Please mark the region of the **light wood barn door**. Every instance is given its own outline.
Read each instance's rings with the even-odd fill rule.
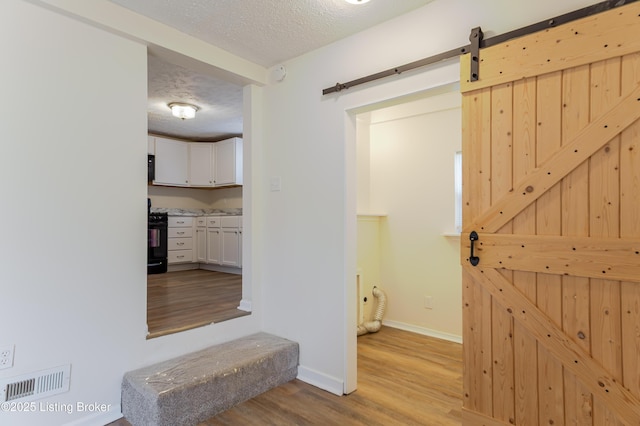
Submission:
[[[640,3],[636,2],[564,25],[480,50],[479,81],[469,82],[469,54],[461,58],[463,105],[463,229],[461,248],[463,269],[464,425],[640,425],[640,121]],[[475,267],[469,263],[472,230],[479,234],[473,248],[480,261]]]

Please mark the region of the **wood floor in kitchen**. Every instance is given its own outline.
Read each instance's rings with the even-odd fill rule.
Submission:
[[[242,275],[210,271],[197,269],[198,270],[179,271],[147,275],[147,322],[149,330],[149,338],[165,335],[236,318],[251,314],[237,309],[242,298]]]

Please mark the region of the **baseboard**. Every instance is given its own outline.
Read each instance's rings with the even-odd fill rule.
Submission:
[[[456,343],[462,344],[462,336],[455,335],[434,330],[426,328],[404,323],[395,321],[383,320],[383,326],[386,326],[416,333]]]
[[[197,268],[211,271],[227,273],[233,274],[242,275],[242,268],[231,267],[227,266],[220,265],[208,264],[200,263]]]
[[[251,300],[242,299],[237,309],[247,312],[252,312],[252,304]]]
[[[303,366],[299,366],[297,379],[314,386],[339,396],[343,395],[344,384],[343,381]]]
[[[184,271],[189,270],[193,270],[198,269],[198,264],[190,263],[183,263],[181,264],[172,264],[168,265],[167,270],[167,272]]]
[[[86,416],[69,423],[65,423],[64,426],[99,426],[106,425],[122,418],[123,416],[121,412],[121,404],[111,404],[108,411],[102,412],[98,412],[90,413]]]
[[[183,263],[181,264],[172,264],[168,265],[168,272],[181,271],[200,269],[218,272],[230,273],[233,274],[242,275],[242,268],[211,264],[201,263]]]

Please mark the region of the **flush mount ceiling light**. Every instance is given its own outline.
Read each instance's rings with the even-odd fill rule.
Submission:
[[[349,3],[354,4],[363,4],[368,2],[370,0],[345,0]]]
[[[172,115],[183,120],[187,119],[191,119],[195,117],[195,113],[199,108],[196,106],[190,104],[174,102],[167,105],[172,110]]]

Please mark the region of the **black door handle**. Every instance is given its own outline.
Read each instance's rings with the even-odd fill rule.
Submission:
[[[470,252],[469,261],[473,267],[478,265],[480,260],[478,256],[474,256],[474,244],[479,238],[479,237],[476,231],[472,231],[469,236],[470,242]]]

